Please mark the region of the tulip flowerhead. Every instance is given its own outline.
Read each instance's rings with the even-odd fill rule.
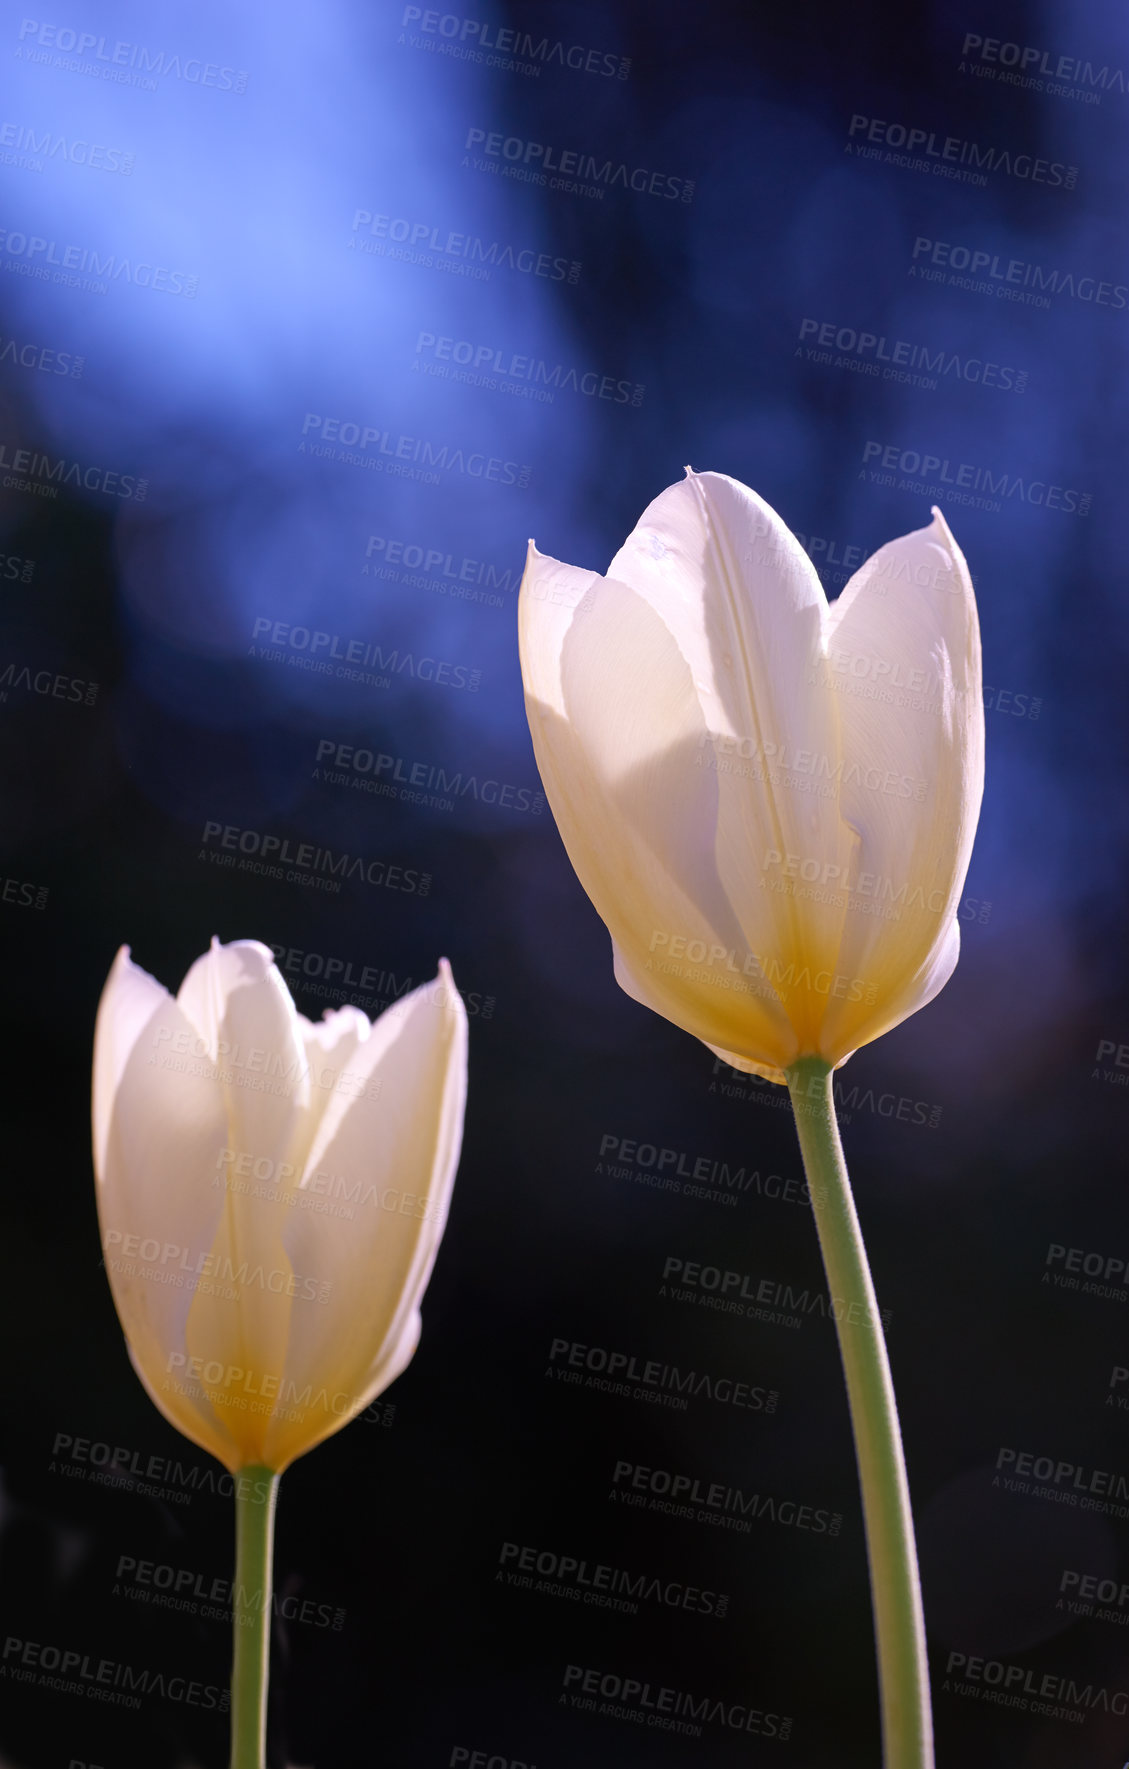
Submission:
[[[983,788],[984,734],[979,627],[968,566],[938,510],[930,526],[890,542],[863,564],[830,607],[809,557],[778,515],[752,491],[725,475],[688,473],[654,500],[602,577],[530,550],[518,606],[527,717],[544,788],[573,867],[612,935],[616,978],[628,994],[694,1035],[732,1065],[780,1082],[797,1058],[816,1055],[834,1066],[933,999],[952,973],[960,950],[957,910],[971,852]]]
[[[188,972],[175,999],[120,949],[103,992],[94,1036],[93,1127],[99,1220],[108,1276],[132,1361],[153,1402],[178,1429],[234,1471],[253,1464],[279,1471],[361,1411],[407,1367],[419,1340],[419,1306],[443,1233],[461,1142],[466,1086],[467,1016],[444,959],[437,979],[403,998],[374,1022],[348,1006],[313,1024],[299,1015],[268,948],[256,942],[214,943]]]

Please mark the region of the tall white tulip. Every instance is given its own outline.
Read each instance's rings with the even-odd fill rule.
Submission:
[[[858,570],[831,607],[805,549],[757,494],[723,474],[688,474],[653,501],[603,577],[542,555],[531,541],[518,609],[527,716],[546,794],[576,873],[612,936],[616,979],[628,994],[703,1041],[732,1065],[788,1085],[836,1320],[857,1451],[870,1566],[887,1769],[932,1769],[932,1730],[924,1626],[904,1457],[881,1322],[835,1119],[832,1072],[856,1050],[932,1000],[951,975],[959,953],[958,909],[984,788],[984,729],[978,620],[968,567],[938,510],[930,526],[886,544]]]
[[[177,1428],[235,1472],[249,1463],[279,1471],[360,1412],[406,1368],[419,1340],[419,1306],[443,1233],[460,1148],[466,1088],[466,1015],[444,960],[436,981],[418,988],[373,1023],[357,1009],[343,1006],[314,1024],[299,1015],[268,948],[252,940],[213,945],[189,970],[175,998],[120,950],[102,995],[95,1031],[93,1122],[98,1208],[107,1272],[133,1364],[154,1403]]]
[[[808,554],[775,512],[752,491],[726,475],[690,472],[651,503],[603,577],[530,550],[520,596],[520,641],[528,720],[544,787],[573,866],[613,937],[616,979],[630,995],[701,1039],[731,1064],[781,1082],[797,1057],[816,1054],[835,1065],[930,1001],[949,978],[959,953],[958,909],[983,791],[984,734],[979,629],[968,567],[938,510],[930,526],[892,541],[865,562],[830,608]]]

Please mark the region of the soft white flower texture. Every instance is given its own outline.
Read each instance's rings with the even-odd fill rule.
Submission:
[[[530,550],[518,606],[527,715],[542,781],[573,867],[612,936],[616,978],[628,994],[694,1035],[735,1066],[781,1082],[799,1056],[819,1055],[834,1066],[932,1000],[951,975],[959,953],[958,909],[983,789],[984,734],[979,627],[968,567],[939,510],[929,526],[886,544],[863,565],[830,607],[806,551],[775,512],[749,489],[726,475],[687,471],[686,479],[657,496],[602,577]]]
[[[444,959],[436,977],[372,1021],[352,1006],[330,1012],[316,1025],[299,1015],[269,950],[258,942],[214,943],[188,972],[175,998],[119,950],[101,998],[94,1039],[93,1132],[99,1218],[107,1272],[132,1361],[151,1398],[172,1424],[234,1471],[253,1464],[279,1469],[354,1418],[405,1369],[419,1341],[420,1307],[445,1224],[461,1143],[466,1090],[467,1016]]]

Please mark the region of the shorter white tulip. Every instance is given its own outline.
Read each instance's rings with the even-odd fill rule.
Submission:
[[[466,1090],[466,1012],[444,959],[435,980],[418,988],[374,1021],[352,1006],[332,1011],[315,1025],[299,1015],[268,948],[256,941],[213,942],[173,996],[119,950],[101,998],[94,1038],[93,1127],[98,1210],[106,1269],[132,1361],[151,1398],[169,1422],[235,1472],[249,1465],[279,1471],[365,1409],[405,1369],[419,1341],[419,1307],[443,1234],[461,1143]]]

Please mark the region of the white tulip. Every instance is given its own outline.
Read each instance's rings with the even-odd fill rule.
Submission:
[[[338,1009],[314,1024],[299,1015],[269,950],[257,942],[214,943],[189,971],[175,998],[120,950],[101,998],[95,1036],[93,1123],[98,1210],[107,1271],[132,1361],[150,1397],[170,1422],[234,1471],[251,1465],[278,1471],[357,1415],[405,1369],[419,1341],[421,1302],[442,1236],[460,1150],[466,1089],[467,1016],[444,959],[436,980],[417,989],[373,1022],[353,1006]]]
[[[543,556],[532,542],[520,596],[520,644],[528,719],[544,788],[574,869],[612,936],[616,978],[628,994],[699,1038],[732,1065],[780,1082],[799,1057],[818,1056],[834,1066],[933,999],[952,973],[960,950],[957,911],[975,833],[983,785],[984,733],[979,628],[966,562],[938,510],[929,526],[886,544],[859,569],[831,607],[804,548],[767,503],[731,477],[688,470],[685,480],[658,495],[603,576]]]

